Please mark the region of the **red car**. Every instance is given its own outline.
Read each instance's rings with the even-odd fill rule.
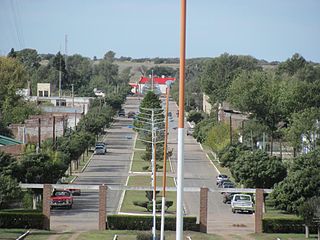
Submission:
[[[66,190],[54,190],[51,196],[50,201],[51,199],[50,206],[52,208],[58,208],[62,207],[71,209],[73,204],[73,199],[72,194],[70,191]]]

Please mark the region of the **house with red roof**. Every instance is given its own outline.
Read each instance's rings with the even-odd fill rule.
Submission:
[[[133,87],[132,92],[137,93],[143,93],[143,90],[147,88],[149,89],[153,87],[161,92],[161,94],[165,94],[166,92],[167,84],[171,84],[175,82],[176,78],[170,77],[164,77],[166,76],[159,77],[155,77],[151,78],[143,76],[141,76],[139,82],[136,84],[129,84]]]

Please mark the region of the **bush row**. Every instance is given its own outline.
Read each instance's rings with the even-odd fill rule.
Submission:
[[[144,216],[122,215],[108,215],[107,218],[107,228],[111,230],[151,230],[153,223],[153,216]],[[184,217],[184,227],[183,225],[184,230],[199,231],[199,224],[196,223],[196,217]],[[176,216],[165,216],[165,224],[164,226],[166,230],[176,230]],[[160,230],[161,218],[160,216],[156,216],[156,226],[158,230]]]
[[[264,218],[263,221],[263,232],[268,233],[304,233],[305,231],[304,223],[302,219],[296,218],[298,219],[286,218]],[[316,233],[316,226],[311,226],[313,227],[309,227],[310,233]]]
[[[26,211],[20,210],[19,211],[15,210],[4,210],[0,212],[0,228],[28,228],[39,229],[43,229],[44,216],[42,212],[30,210]]]

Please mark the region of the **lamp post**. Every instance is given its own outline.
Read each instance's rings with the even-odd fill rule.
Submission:
[[[152,174],[152,178],[153,196],[152,200],[153,204],[153,225],[152,230],[153,240],[156,240],[156,185],[156,144],[158,143],[156,137],[157,139],[157,131],[162,131],[165,129],[158,129],[155,125],[160,123],[164,123],[162,121],[158,122],[157,123],[154,119],[156,115],[162,115],[162,113],[159,113],[155,114],[156,109],[157,110],[159,111],[163,109],[151,108],[140,108],[143,110],[147,111],[151,111],[151,118],[151,123],[144,120],[149,120],[149,119],[141,117],[138,116],[138,121],[145,122],[143,123],[151,124],[151,130],[150,130],[138,128],[135,129],[147,130],[145,131],[150,131],[152,135],[151,141],[152,147],[152,158],[151,162]],[[143,121],[139,120],[139,118],[144,119]],[[147,142],[151,142],[149,141],[144,141]],[[146,114],[149,115],[150,115],[150,114]],[[162,142],[164,141],[159,141]]]

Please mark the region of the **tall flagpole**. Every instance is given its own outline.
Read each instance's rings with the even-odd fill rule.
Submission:
[[[180,67],[179,78],[180,76],[179,85],[179,113],[178,136],[178,151],[177,174],[177,203],[176,224],[176,240],[183,240],[183,204],[184,174],[184,114],[184,108],[185,98],[184,94],[185,92],[184,88],[185,82],[185,61],[186,27],[186,0],[181,0],[181,17],[180,22],[181,20],[180,37]]]

